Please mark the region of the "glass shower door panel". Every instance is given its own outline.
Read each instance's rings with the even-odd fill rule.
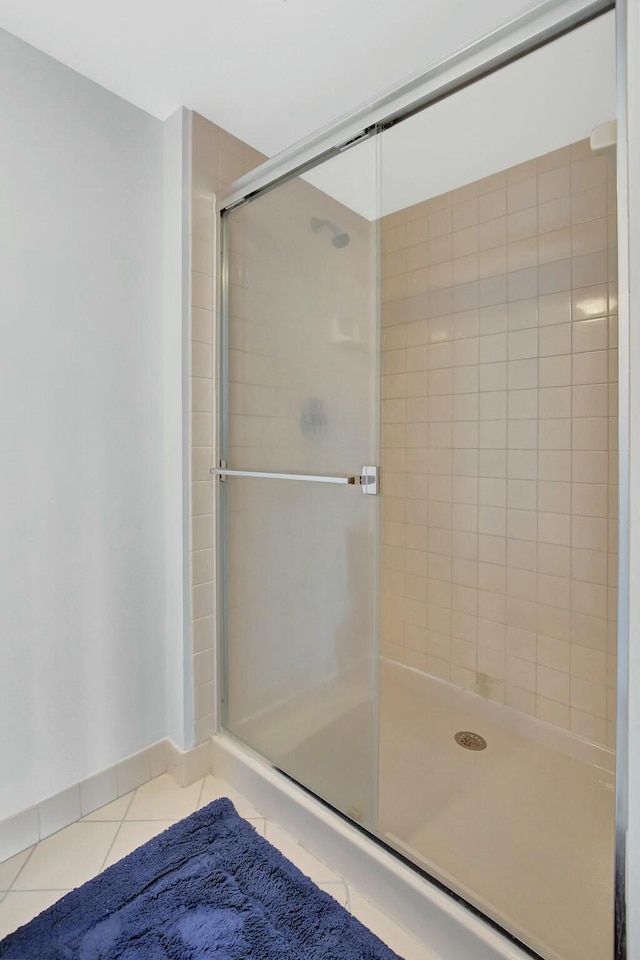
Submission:
[[[376,499],[336,485],[231,477],[226,481],[228,504],[228,660],[227,727],[290,776],[357,821],[371,826],[374,813],[373,792],[376,765],[374,734],[375,711],[372,686],[374,667],[372,648]]]
[[[373,827],[376,805],[377,728],[376,703],[377,652],[375,606],[377,587],[378,496],[363,495],[364,466],[378,464],[378,354],[376,182],[375,146],[368,142],[230,212],[222,219],[228,279],[225,340],[227,369],[222,451],[229,473],[220,484],[226,529],[226,685],[224,711],[226,727],[292,777],[354,819]]]
[[[616,622],[616,210],[615,147],[592,150],[591,131],[615,117],[615,16],[608,13],[381,133],[383,420],[382,461],[398,464],[399,478],[387,473],[383,494],[382,653],[380,684],[379,830],[389,843],[549,960],[611,960],[612,945]]]

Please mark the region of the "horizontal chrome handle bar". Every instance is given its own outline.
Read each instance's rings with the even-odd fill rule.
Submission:
[[[247,477],[266,479],[294,480],[303,481],[342,484],[359,484],[361,478],[356,476],[299,474],[236,470],[212,468],[211,473],[224,478],[228,476]]]
[[[380,468],[376,466],[363,466],[361,475],[324,475],[285,473],[227,469],[223,460],[219,468],[211,468],[211,474],[223,480],[227,477],[236,477],[265,479],[288,480],[361,486],[364,493],[376,495],[380,490]]]

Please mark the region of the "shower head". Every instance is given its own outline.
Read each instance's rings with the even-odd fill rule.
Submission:
[[[324,226],[328,227],[334,235],[332,241],[333,246],[340,249],[346,247],[350,241],[350,235],[330,220],[322,220],[316,217],[312,217],[310,222],[311,230],[315,233],[319,233]]]
[[[332,243],[334,247],[339,248],[343,248],[348,245],[350,241],[350,235],[346,232],[340,232],[333,237]]]

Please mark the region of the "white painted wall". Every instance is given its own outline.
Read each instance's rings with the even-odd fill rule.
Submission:
[[[166,584],[165,608],[167,735],[181,749],[192,747],[194,738],[190,587],[189,417],[190,407],[190,282],[189,246],[190,214],[190,113],[181,107],[163,123],[164,188],[163,358],[164,370],[164,458],[165,562]]]
[[[163,124],[11,36],[0,31],[0,437],[2,456],[0,487],[0,819],[20,810],[165,736],[165,531],[164,527],[162,273]]]

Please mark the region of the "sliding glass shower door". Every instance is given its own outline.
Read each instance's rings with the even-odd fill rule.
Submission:
[[[614,15],[606,14],[381,133],[382,309],[382,456],[401,474],[384,488],[382,536],[379,803],[378,833],[402,853],[549,960],[610,960],[613,940],[613,864],[617,561],[617,293]]]
[[[224,302],[220,484],[223,558],[225,727],[277,766],[546,960],[610,960],[612,955],[617,625],[617,274],[614,17],[609,13],[540,46],[429,104],[375,119],[378,134],[323,162],[297,179],[268,179],[268,169],[223,217]]]
[[[221,423],[223,458],[219,474],[226,557],[224,726],[288,775],[360,823],[374,828],[377,795],[376,636],[379,430],[378,425],[378,387],[377,228],[368,206],[376,196],[375,150],[370,142],[327,164],[312,179],[298,178],[224,215],[223,244],[228,254],[227,303],[222,350],[228,365]],[[358,165],[363,208],[358,211],[339,202],[355,160]]]

